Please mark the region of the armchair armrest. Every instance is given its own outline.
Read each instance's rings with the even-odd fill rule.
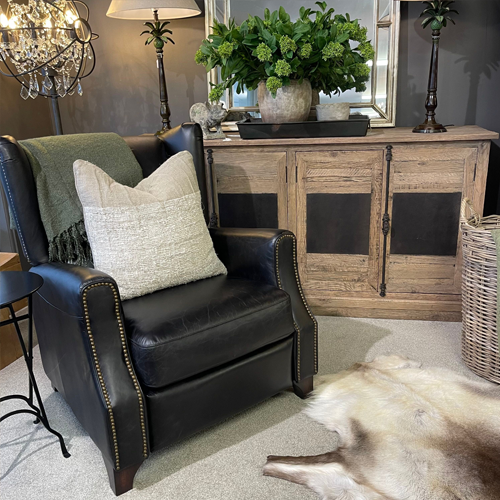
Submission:
[[[148,456],[147,423],[144,398],[131,362],[125,333],[120,299],[116,283],[110,276],[98,270],[61,263],[49,263],[34,267],[30,271],[43,277],[44,283],[35,298],[35,318],[44,368],[56,389],[61,392],[75,414],[101,451],[108,468],[118,471],[142,462]]]
[[[295,372],[295,380],[298,382],[315,374],[318,370],[317,347],[317,322],[308,305],[303,293],[298,272],[295,235],[291,231],[273,229],[212,228],[210,231],[216,252],[221,260],[227,266],[229,277],[234,277],[264,282],[282,289],[290,295],[294,320],[298,336],[297,355],[298,360]]]
[[[83,307],[82,294],[85,289],[91,285],[97,283],[107,284],[117,289],[117,285],[113,278],[105,273],[96,269],[57,262],[40,265],[31,269],[31,272],[38,274],[44,279],[44,285],[40,292],[40,294],[47,303],[65,312],[74,316],[83,316]]]
[[[293,237],[293,233],[284,230],[274,229],[252,229],[230,228],[210,228],[210,232],[216,253],[227,268],[229,276],[259,281],[278,287],[279,270],[278,266],[279,250],[284,237]]]

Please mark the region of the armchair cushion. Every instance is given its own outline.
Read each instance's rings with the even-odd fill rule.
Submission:
[[[132,358],[136,372],[143,385],[154,388],[160,388],[230,362],[294,334],[294,326],[289,294],[275,287],[255,281],[228,278],[223,275],[160,291],[123,302],[125,328],[129,340]]]

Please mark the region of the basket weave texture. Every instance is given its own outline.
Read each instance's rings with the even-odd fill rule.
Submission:
[[[497,331],[497,260],[496,245],[491,233],[492,229],[500,229],[500,216],[495,215],[483,218],[476,213],[470,201],[466,198],[462,201],[461,214],[461,225],[463,248],[462,312],[462,355],[465,363],[476,374],[488,380],[500,384],[500,365],[499,342]],[[472,215],[467,218],[467,210]]]

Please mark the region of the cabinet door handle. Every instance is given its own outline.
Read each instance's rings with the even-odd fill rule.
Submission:
[[[388,213],[385,213],[383,217],[383,220],[382,229],[384,237],[387,237],[389,233],[390,229],[390,217]]]
[[[386,182],[385,205],[385,212],[382,219],[382,229],[384,237],[382,261],[382,272],[380,290],[380,296],[385,298],[387,289],[386,278],[387,254],[387,247],[388,237],[390,230],[389,200],[390,190],[390,183],[391,163],[393,158],[392,154],[393,146],[389,144],[386,148],[386,155],[385,155],[387,164],[386,171]]]

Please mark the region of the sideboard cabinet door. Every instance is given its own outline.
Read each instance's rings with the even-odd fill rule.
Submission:
[[[219,215],[219,223],[221,227],[270,228],[278,228],[287,229],[287,186],[286,182],[287,154],[284,150],[264,150],[260,148],[220,148],[213,151],[215,179],[218,206],[216,210]]]
[[[461,283],[461,249],[459,227],[460,205],[464,193],[472,197],[471,187],[478,154],[477,147],[458,147],[453,145],[440,147],[418,146],[395,146],[393,150],[389,188],[389,213],[391,217],[391,228],[387,252],[387,293],[452,294],[459,294]]]
[[[378,282],[383,163],[384,154],[381,148],[367,150],[307,151],[296,153],[297,176],[296,197],[296,229],[298,244],[299,273],[306,293],[317,295],[322,292],[369,292],[376,294]]]

